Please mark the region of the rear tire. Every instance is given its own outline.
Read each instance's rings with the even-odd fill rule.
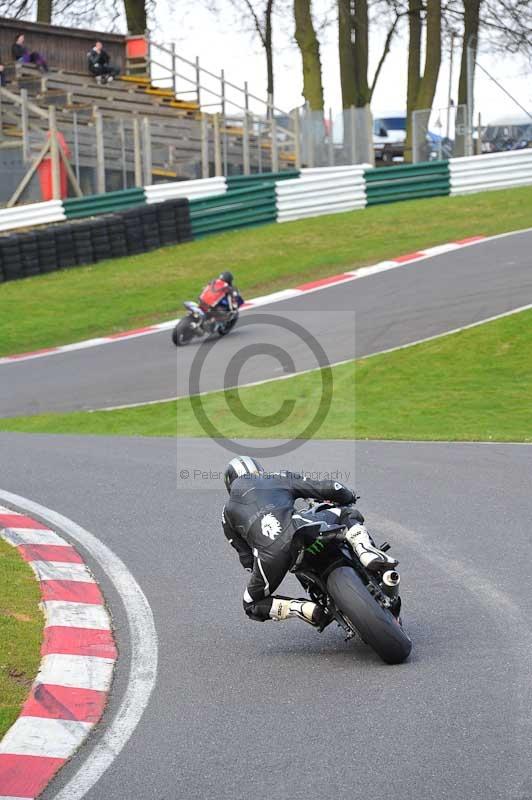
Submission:
[[[388,664],[399,664],[407,659],[412,649],[412,642],[403,630],[399,622],[390,611],[381,607],[371,595],[354,569],[345,565],[334,570],[328,577],[327,588],[337,607],[352,623],[364,641]]]
[[[189,342],[194,336],[194,331],[192,327],[193,322],[191,318],[187,316],[181,319],[174,328],[172,332],[172,341],[177,346],[182,346]]]

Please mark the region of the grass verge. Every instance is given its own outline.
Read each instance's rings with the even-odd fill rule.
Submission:
[[[28,695],[40,662],[40,649],[44,622],[39,606],[40,597],[39,586],[29,565],[23,561],[17,550],[0,539],[0,739],[18,716],[22,705]]]
[[[410,201],[324,217],[221,234],[181,246],[164,248],[154,252],[7,283],[0,286],[0,356],[52,346],[141,326],[175,317],[184,299],[194,299],[205,282],[227,267],[237,273],[239,289],[248,297],[362,266],[412,251],[473,235],[490,235],[532,226],[532,186],[469,196]]]
[[[317,430],[302,432],[315,416],[322,400],[323,370],[236,391],[214,393],[201,397],[108,412],[52,414],[22,418],[0,419],[0,430],[54,433],[160,436],[206,436],[214,433],[199,423],[195,413],[200,407],[225,437],[274,438],[328,438],[489,441],[532,441],[532,311],[526,311],[413,347],[331,368],[330,405]],[[287,417],[279,410],[282,403],[293,404]]]

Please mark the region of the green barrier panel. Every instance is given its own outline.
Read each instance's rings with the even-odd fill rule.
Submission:
[[[300,170],[295,169],[272,173],[261,173],[253,174],[248,176],[244,175],[234,175],[226,178],[228,190],[231,191],[253,185],[259,183],[266,183],[271,184],[277,181],[295,179],[300,177]]]
[[[211,233],[234,229],[246,226],[276,221],[276,201],[274,184],[266,184],[262,183],[257,186],[235,190],[227,194],[215,197],[195,200],[190,201],[190,213],[192,229],[194,236],[202,236]]]
[[[380,204],[427,197],[446,196],[450,194],[450,179],[448,162],[428,162],[419,164],[380,168],[365,171],[367,202],[368,206]]]
[[[80,218],[118,211],[132,207],[146,204],[144,188],[133,188],[99,195],[89,195],[84,197],[67,199],[63,201],[63,205],[67,219]]]

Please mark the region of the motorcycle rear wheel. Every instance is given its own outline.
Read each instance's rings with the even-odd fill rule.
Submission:
[[[172,332],[172,341],[177,346],[183,346],[194,337],[194,331],[192,327],[192,319],[188,316],[183,318],[177,323]]]
[[[393,614],[377,603],[353,568],[346,566],[342,566],[332,571],[327,580],[327,589],[338,609],[349,619],[364,641],[388,664],[399,664],[407,659],[412,649],[412,643]]]

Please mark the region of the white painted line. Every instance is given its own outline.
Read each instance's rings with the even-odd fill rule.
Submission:
[[[46,617],[46,626],[68,626],[101,630],[111,630],[110,618],[105,607],[106,606],[86,603],[79,603],[53,600],[55,601],[44,601],[42,604]]]
[[[43,530],[20,528],[4,528],[1,535],[3,539],[13,546],[26,545],[43,545],[66,546],[66,542],[54,532],[49,530]]]
[[[20,716],[8,731],[0,743],[0,753],[64,759],[69,758],[79,747],[93,726],[92,723],[61,719],[55,719],[27,716]]]
[[[30,565],[33,569],[39,581],[58,580],[62,580],[89,583],[96,583],[86,564],[42,561],[35,560],[30,562]]]
[[[131,652],[128,682],[120,705],[113,718],[107,721],[106,730],[92,750],[91,757],[84,762],[67,785],[55,795],[55,800],[81,800],[104,773],[125,746],[140,721],[156,683],[158,659],[158,640],[152,612],[144,593],[127,567],[110,548],[92,534],[61,514],[18,495],[0,490],[0,501],[9,503],[39,518],[52,527],[60,530],[86,550],[112,582],[122,601],[129,628]],[[109,660],[107,667],[110,682],[114,662]],[[61,658],[61,656],[46,656],[44,660]],[[97,659],[104,667],[106,659]],[[79,687],[79,676],[75,685]],[[108,688],[109,682],[102,689]]]
[[[93,656],[85,656],[65,654],[49,654],[44,657],[35,683],[93,690],[107,692],[111,683],[115,660]]]

